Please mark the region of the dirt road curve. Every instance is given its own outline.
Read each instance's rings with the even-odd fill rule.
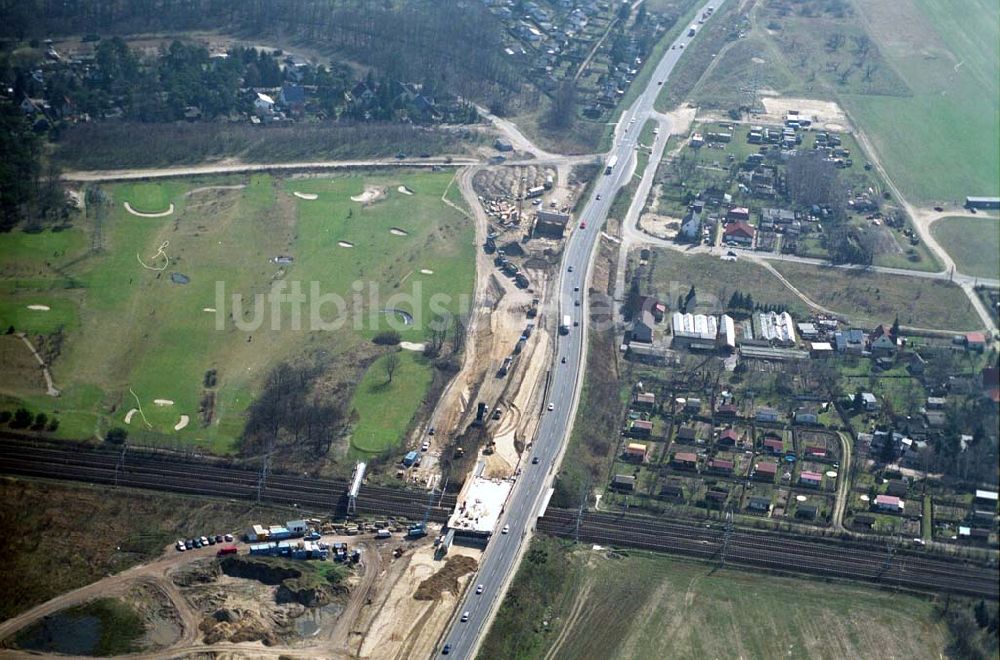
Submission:
[[[477,163],[477,159],[461,156],[451,158],[409,159],[384,159],[329,161],[305,161],[278,163],[244,163],[232,160],[201,165],[159,168],[116,170],[68,171],[63,173],[62,179],[72,182],[119,181],[221,174],[234,174],[260,172],[286,172],[331,170],[357,168],[396,167],[410,167],[427,168],[446,165],[455,166],[469,165]]]

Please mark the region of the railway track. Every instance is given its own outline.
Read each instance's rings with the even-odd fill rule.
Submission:
[[[896,548],[891,557],[885,545],[874,542],[789,535],[739,529],[731,530],[727,544],[723,526],[603,512],[584,513],[579,530],[580,540],[612,546],[639,548],[700,558],[767,570],[855,580],[927,592],[944,592],[999,599],[1000,577],[995,567]],[[188,495],[253,500],[258,496],[259,472],[242,466],[139,450],[128,450],[123,462],[119,454],[90,446],[6,438],[0,445],[0,472],[29,477],[82,481],[97,484],[173,492]],[[271,473],[260,488],[260,500],[335,515],[346,513],[348,481]],[[427,492],[366,485],[356,501],[358,514],[422,519],[427,509]],[[550,508],[537,524],[539,531],[570,538],[576,535],[576,512]],[[428,519],[445,523],[456,502],[455,495],[435,496]]]
[[[63,446],[19,440],[5,439],[0,445],[0,471],[21,476],[73,480],[99,484],[167,491],[190,495],[251,499],[257,499],[260,477],[257,471],[240,467],[134,450],[130,450],[122,461],[119,453],[103,451],[87,446]],[[270,473],[260,489],[260,499],[272,503],[297,506],[308,510],[341,513],[346,512],[349,483],[345,480],[325,479]],[[356,501],[358,513],[422,519],[427,508],[428,492],[372,486],[365,486]],[[454,495],[435,496],[428,519],[444,523],[457,502]]]
[[[954,593],[997,600],[1000,596],[1000,576],[995,567],[930,556],[899,550],[890,555],[883,544],[789,536],[733,529],[727,542],[724,528],[634,516],[588,513],[581,518],[578,535],[581,540],[616,547],[630,547],[679,554],[728,563],[779,572],[804,574],[866,582],[918,591]],[[551,509],[538,523],[538,530],[562,537],[571,538],[577,535],[576,513]]]

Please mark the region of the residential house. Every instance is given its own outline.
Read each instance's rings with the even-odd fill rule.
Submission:
[[[985,349],[986,339],[984,332],[970,332],[965,334],[965,345],[968,350],[982,353]]]
[[[901,514],[904,512],[904,503],[902,499],[898,497],[889,495],[877,495],[873,506],[876,511],[888,513]]]
[[[754,470],[752,477],[757,480],[773,482],[776,475],[778,467],[777,464],[769,461],[761,461],[756,464]]]
[[[300,85],[292,83],[286,83],[282,86],[279,98],[281,104],[286,107],[292,115],[300,115],[304,113],[305,109],[306,98],[305,89]]]
[[[674,500],[682,500],[684,496],[683,488],[679,483],[673,482],[668,482],[662,486],[658,497]]]
[[[879,408],[879,403],[877,398],[872,392],[862,392],[861,396],[862,398],[862,405],[865,411],[870,412],[876,412]]]
[[[625,448],[624,455],[626,459],[634,460],[640,462],[644,462],[647,457],[647,445],[640,443],[628,443]]]
[[[750,213],[748,208],[744,207],[733,207],[728,210],[726,216],[726,222],[741,222],[748,223],[750,219]]]
[[[700,237],[701,225],[700,214],[689,211],[684,217],[679,232],[679,237],[687,242],[698,242]]]
[[[678,442],[692,444],[697,441],[697,433],[694,427],[687,426],[683,426],[678,429],[675,440]]]
[[[273,98],[267,94],[258,92],[254,101],[255,112],[259,115],[272,115],[274,111],[275,102]]]
[[[728,490],[717,486],[710,489],[705,495],[706,503],[711,503],[720,506],[725,502],[729,494]]]
[[[818,509],[816,505],[806,504],[800,504],[796,506],[795,517],[806,520],[815,520],[818,512]]]
[[[729,244],[751,247],[755,236],[755,229],[746,222],[739,221],[726,226],[723,237],[723,242]]]
[[[817,425],[819,422],[819,415],[817,410],[810,406],[804,406],[796,410],[794,414],[793,419],[796,424],[809,425]]]
[[[780,413],[777,409],[766,407],[762,408],[759,408],[756,413],[756,421],[761,422],[767,422],[774,423],[780,421]]]
[[[825,459],[828,455],[828,451],[826,447],[818,446],[810,446],[805,449],[805,454],[807,458],[814,459]]]
[[[897,348],[896,341],[891,335],[889,330],[880,324],[868,337],[868,348],[873,357],[892,357],[896,354]]]
[[[697,465],[698,459],[696,454],[692,452],[678,452],[673,455],[672,464],[673,466],[679,469],[686,469],[693,470],[697,469]]]
[[[628,434],[632,437],[649,437],[652,433],[653,425],[652,421],[639,419],[631,421],[628,428]]]
[[[688,414],[698,414],[700,411],[702,402],[700,398],[691,397],[685,400],[683,411]]]
[[[738,414],[738,408],[735,404],[728,403],[719,406],[716,413],[718,417],[723,418],[735,418]]]
[[[860,329],[850,329],[836,332],[834,336],[836,349],[838,352],[852,354],[860,355],[863,351],[865,347],[865,339],[864,332]]]
[[[876,520],[874,516],[867,514],[858,514],[853,517],[852,524],[855,528],[871,530],[874,527]]]
[[[634,397],[633,402],[633,408],[645,410],[651,409],[655,404],[655,394],[651,392],[637,392]]]
[[[723,431],[720,435],[717,443],[721,446],[726,446],[733,447],[737,445],[739,441],[739,435],[735,430],[730,428]]]
[[[763,441],[763,446],[764,450],[773,454],[778,455],[784,453],[784,443],[781,437],[770,435],[765,435]]]
[[[650,344],[653,340],[653,328],[655,321],[653,314],[651,310],[643,309],[632,323],[631,336],[631,341]]]
[[[611,489],[628,492],[634,491],[636,478],[631,475],[620,475],[615,476],[612,481],[611,485]]]
[[[908,491],[908,486],[904,481],[896,479],[888,480],[886,494],[899,498],[905,497]]]
[[[733,461],[716,458],[708,461],[708,471],[712,473],[728,475],[732,473],[735,465]]]
[[[821,485],[823,476],[820,473],[811,471],[802,471],[799,476],[799,484],[804,486],[817,488]]]
[[[761,513],[769,513],[771,508],[771,501],[769,497],[755,496],[751,496],[748,503],[747,508],[750,511]]]

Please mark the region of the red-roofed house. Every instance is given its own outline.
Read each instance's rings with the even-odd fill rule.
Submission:
[[[965,334],[965,343],[968,350],[983,352],[985,348],[986,338],[984,332],[970,332]]]
[[[754,474],[755,479],[766,481],[773,481],[775,476],[777,473],[777,464],[769,462],[761,462],[756,464]]]
[[[725,243],[735,244],[747,246],[752,246],[755,234],[755,229],[747,223],[742,221],[738,221],[727,226],[724,232],[723,241]]]
[[[805,452],[809,457],[814,458],[827,458],[827,449],[824,447],[815,446],[811,446],[806,448]]]
[[[726,217],[726,221],[740,221],[747,222],[750,218],[750,210],[746,207],[733,207],[728,210]]]
[[[682,469],[697,469],[697,454],[690,452],[677,452],[674,456],[672,462],[675,467]]]
[[[772,437],[765,437],[763,443],[763,448],[773,454],[780,454],[784,452],[784,442],[780,438]]]
[[[739,434],[733,429],[727,429],[722,432],[719,438],[718,444],[726,446],[735,446],[739,440]]]
[[[809,471],[802,471],[799,477],[799,482],[801,485],[813,487],[819,487],[822,482],[822,476],[820,473]]]
[[[734,467],[734,463],[735,462],[716,458],[709,461],[708,466],[709,471],[718,474],[730,474]]]
[[[904,502],[898,497],[887,495],[877,495],[873,506],[876,510],[889,513],[896,513],[901,514],[904,510]]]

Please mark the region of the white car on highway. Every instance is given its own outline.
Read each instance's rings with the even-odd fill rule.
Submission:
[[[550,402],[547,407],[548,412],[549,411],[553,411],[554,409],[554,403]]]

